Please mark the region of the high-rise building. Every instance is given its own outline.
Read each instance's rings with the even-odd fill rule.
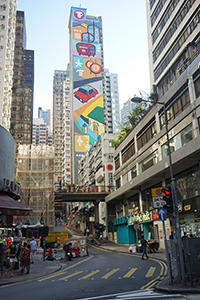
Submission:
[[[55,151],[55,179],[54,177],[55,182],[58,182],[63,179],[63,161],[62,163],[63,155],[63,112],[64,114],[63,106],[64,102],[63,95],[63,83],[66,79],[68,72],[66,71],[59,70],[55,70],[53,80],[53,140]]]
[[[44,110],[42,110],[42,107],[38,107],[38,118],[42,118],[43,120],[46,124],[48,128],[48,132],[50,135],[51,131],[51,111],[50,109]]]
[[[70,184],[71,182],[71,140],[70,121],[70,81],[68,76],[65,81],[63,83],[63,169],[62,167],[63,173],[63,179],[65,184]]]
[[[200,19],[200,2],[196,0],[178,0],[172,1],[166,0],[158,1],[152,0],[150,1],[146,0],[147,8],[148,35],[149,47],[150,69],[150,80],[152,89],[158,93],[159,99],[169,93],[169,89],[173,87],[173,91],[177,92],[180,87],[179,94],[182,91],[200,76],[199,59],[197,65],[198,69],[190,77],[186,76],[183,76],[184,71],[191,66],[199,55],[200,43],[199,27]],[[200,93],[199,83],[196,83],[195,88],[199,89]],[[182,104],[176,108],[180,111]]]
[[[0,47],[0,125],[1,125],[8,130],[10,129],[11,108],[12,100],[13,71],[14,59],[15,30],[16,26],[16,10],[17,2],[16,0],[10,1],[0,0],[0,36],[1,40]]]
[[[97,141],[99,135],[105,132],[106,128],[104,113],[104,103],[103,90],[104,68],[103,45],[102,22],[102,17],[88,16],[86,8],[72,7],[71,10],[69,22],[70,48],[70,97],[72,117],[71,127],[72,141],[71,145],[72,169],[72,183],[78,183],[78,176],[77,172],[78,162],[85,152],[90,149],[94,142]]]
[[[23,144],[31,144],[32,140],[32,134],[33,112],[33,99],[34,77],[34,50],[26,50],[26,34],[25,17],[23,11],[17,11],[16,18],[16,37],[15,41],[14,62],[14,71],[13,80],[12,97],[11,122],[10,131],[14,138],[16,143]]]
[[[106,125],[107,123],[107,133],[119,133],[120,129],[119,127],[120,125],[120,108],[119,103],[118,82],[118,75],[113,73],[109,73],[109,69],[105,69],[104,76],[104,80],[105,100],[105,115],[107,120]]]
[[[121,110],[121,124],[124,125],[129,124],[128,116],[131,114],[136,105],[135,103],[131,102],[131,99],[128,99],[127,101],[123,103],[123,108]]]
[[[43,119],[44,118],[33,118],[33,125],[32,140],[32,144],[35,145],[46,145],[48,141],[48,129],[46,124]]]

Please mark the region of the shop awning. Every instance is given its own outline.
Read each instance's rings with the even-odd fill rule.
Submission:
[[[3,213],[3,214],[7,215],[11,215],[20,216],[18,215],[25,216],[30,215],[30,211],[31,209],[26,207],[13,199],[10,197],[6,195],[0,195],[0,209]]]

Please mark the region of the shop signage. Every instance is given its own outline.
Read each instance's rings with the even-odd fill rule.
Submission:
[[[89,217],[89,222],[95,222],[95,217]]]
[[[181,202],[182,203],[178,203],[178,212],[182,212],[183,210],[183,203]]]
[[[154,212],[156,213],[152,213],[152,221],[154,221],[159,220],[158,216],[158,212]]]
[[[185,212],[186,211],[191,210],[191,205],[187,205],[185,206],[184,207]]]
[[[137,221],[141,222],[152,221],[152,212],[145,212],[147,213],[142,213],[136,216],[137,220]]]

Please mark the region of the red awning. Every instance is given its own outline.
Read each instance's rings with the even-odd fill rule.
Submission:
[[[0,195],[0,211],[4,212],[3,213],[3,214],[10,215],[14,215],[18,216],[20,215],[22,216],[27,215],[25,216],[30,215],[30,211],[31,209],[26,207],[10,197],[6,195]]]

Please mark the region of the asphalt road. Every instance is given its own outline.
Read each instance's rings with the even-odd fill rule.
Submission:
[[[20,299],[37,300],[54,300],[94,299],[145,299],[149,298],[154,299],[158,297],[162,299],[172,299],[172,297],[165,298],[165,296],[152,291],[154,285],[166,275],[166,264],[155,259],[141,260],[140,257],[124,253],[115,253],[90,246],[89,248],[90,256],[79,258],[74,258],[71,262],[66,262],[61,270],[48,276],[24,282],[12,284],[0,287],[0,299],[5,300],[16,300]],[[184,299],[177,294],[175,298]]]

